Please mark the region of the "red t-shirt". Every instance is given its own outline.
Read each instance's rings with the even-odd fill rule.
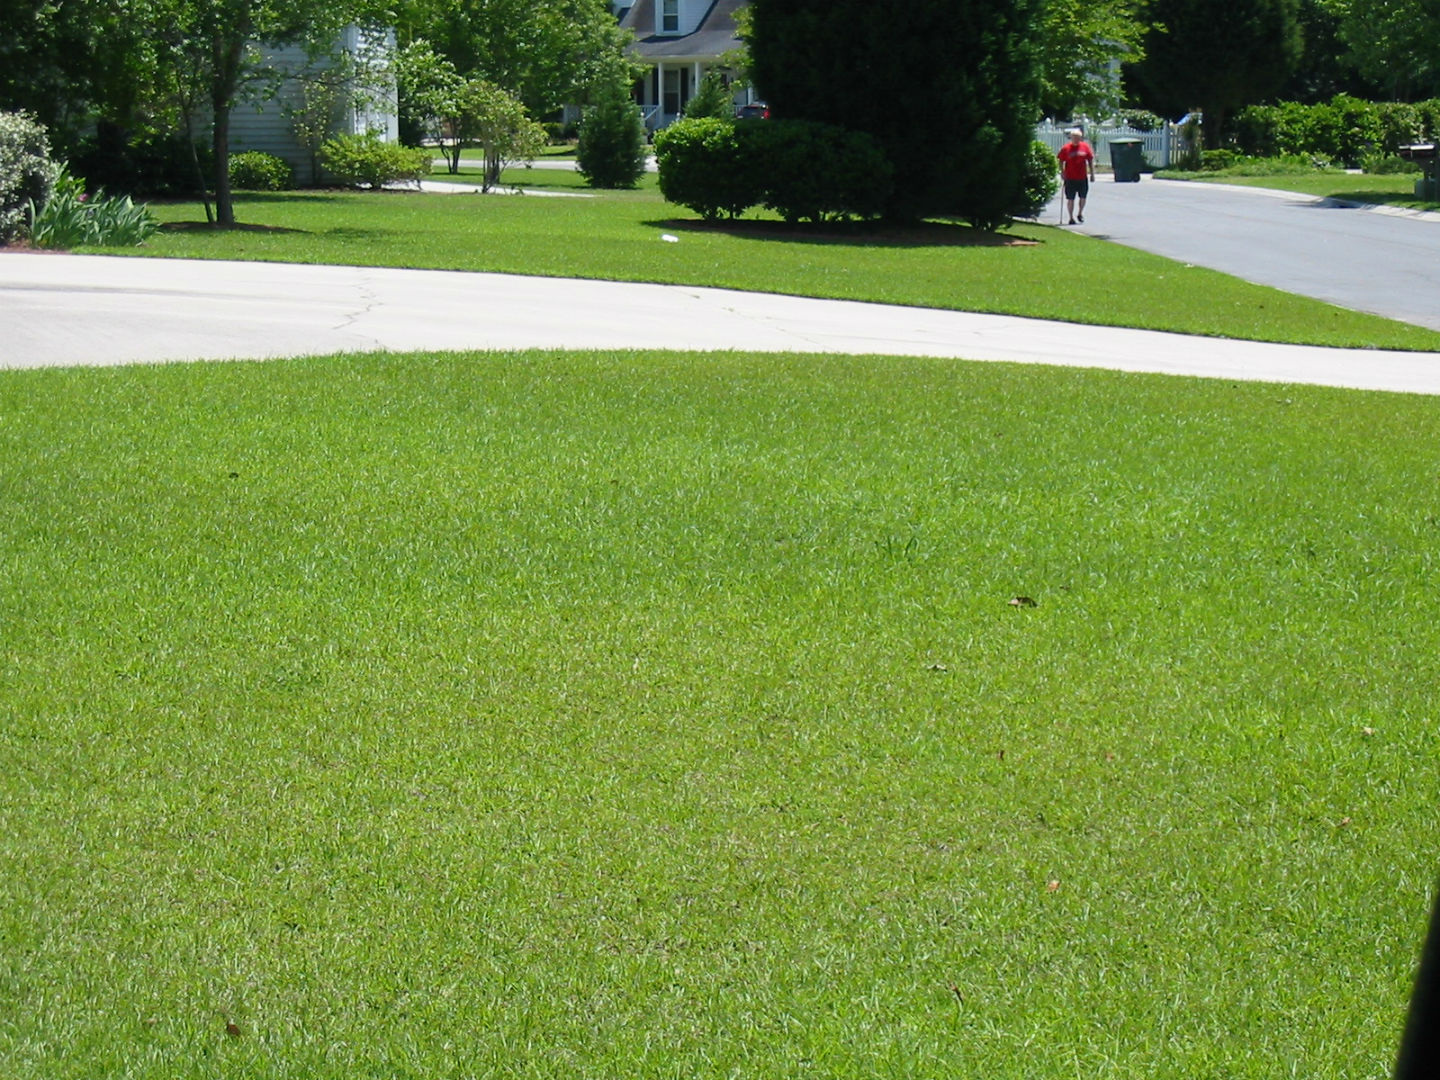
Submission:
[[[1067,142],[1059,151],[1057,155],[1062,164],[1062,177],[1068,180],[1082,180],[1087,178],[1089,169],[1094,161],[1094,151],[1088,143],[1082,140],[1078,143]]]

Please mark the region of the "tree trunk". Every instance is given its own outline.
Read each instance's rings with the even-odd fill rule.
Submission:
[[[229,130],[231,113],[238,85],[246,41],[242,34],[227,39],[221,38],[214,42],[214,81],[212,86],[214,182],[217,223],[220,227],[231,227],[236,223],[229,174]]]
[[[498,150],[488,143],[484,147],[484,163],[482,181],[482,191],[487,192],[498,185],[501,171],[501,162]]]
[[[231,227],[236,223],[229,174],[229,132],[230,108],[228,103],[217,100],[214,107],[212,150],[215,171],[214,180],[216,216],[219,227]]]
[[[1202,149],[1221,149],[1223,145],[1223,127],[1227,118],[1225,106],[1211,104],[1206,106],[1203,111],[1203,118],[1201,126],[1201,141]]]
[[[191,110],[186,106],[184,113],[185,133],[186,141],[199,192],[207,218],[207,223],[213,226],[215,222],[215,216],[213,211],[205,178],[196,149],[194,128]]]

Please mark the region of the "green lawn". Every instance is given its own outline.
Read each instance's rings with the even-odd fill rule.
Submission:
[[[606,192],[592,198],[328,192],[241,196],[237,210],[245,230],[217,231],[194,227],[204,216],[195,204],[160,205],[155,211],[172,226],[137,254],[438,268],[686,284],[991,312],[1221,336],[1356,347],[1440,350],[1440,333],[1365,315],[1042,225],[1016,225],[997,240],[961,226],[938,223],[901,233],[840,228],[821,235],[761,219],[711,226],[660,198],[652,175],[636,192]],[[572,172],[538,169],[508,171],[505,181],[533,189],[582,191],[582,181]]]
[[[0,537],[0,1073],[10,1080],[278,1077],[649,1077],[1376,1078],[1392,1059],[1434,877],[1440,668],[1440,416],[1434,398],[920,359],[523,353],[336,357],[263,363],[7,372],[0,379],[5,521]]]
[[[1440,211],[1440,204],[1416,199],[1414,195],[1416,175],[1377,175],[1353,174],[1335,171],[1311,172],[1268,176],[1243,176],[1226,174],[1182,173],[1165,173],[1166,179],[1222,183],[1290,191],[1322,198],[1332,198],[1369,204],[1382,204],[1414,209]]]

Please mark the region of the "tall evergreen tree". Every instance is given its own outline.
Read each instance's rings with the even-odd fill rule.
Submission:
[[[1302,54],[1298,0],[1228,0],[1220,11],[1213,0],[1151,0],[1150,11],[1154,25],[1145,42],[1145,60],[1126,71],[1127,84],[1135,90],[1145,106],[1171,118],[1196,108],[1203,110],[1205,143],[1218,147],[1223,139],[1226,120],[1241,106],[1266,102],[1283,87]]]
[[[1035,26],[1039,17],[1039,0],[910,0],[902,4],[883,4],[870,0],[752,0],[753,23],[749,39],[755,86],[777,118],[821,121],[874,135],[894,166],[894,193],[886,212],[890,218],[956,217],[987,228],[999,225],[1023,204],[1025,162],[1038,109],[1039,81]]]

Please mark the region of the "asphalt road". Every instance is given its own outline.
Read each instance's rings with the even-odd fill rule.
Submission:
[[[1116,183],[1104,174],[1092,187],[1084,224],[1074,228],[1087,234],[1335,304],[1440,330],[1440,214],[1408,214],[1391,210],[1362,209],[1301,195],[1256,188],[1142,178],[1141,183]],[[1042,222],[1058,222],[1058,202],[1053,202]]]

